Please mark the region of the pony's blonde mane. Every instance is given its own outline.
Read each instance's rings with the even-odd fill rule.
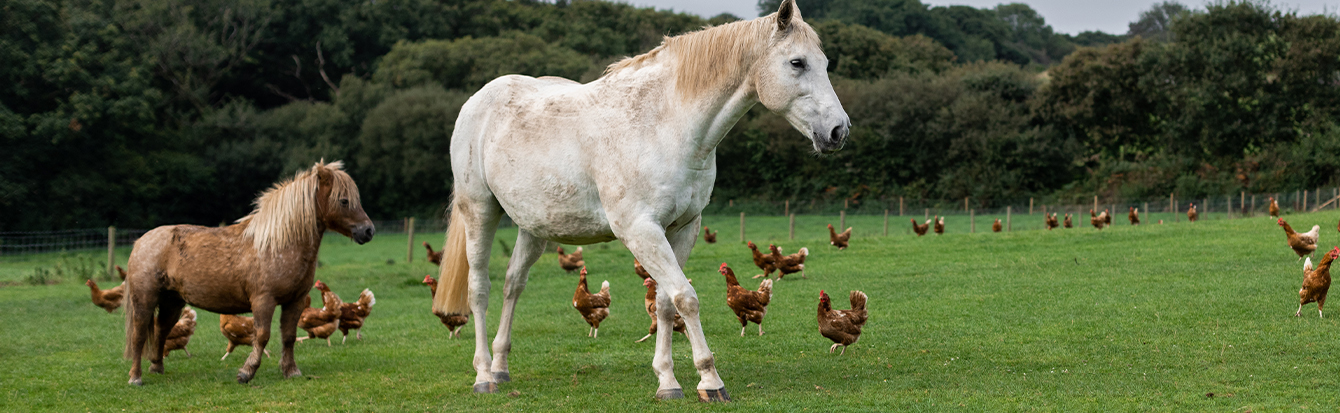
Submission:
[[[238,220],[237,223],[247,223],[244,234],[252,240],[254,248],[260,252],[272,252],[279,248],[313,240],[321,235],[316,194],[320,184],[319,176],[323,170],[333,177],[330,198],[326,200],[328,208],[338,207],[340,199],[349,199],[348,208],[360,208],[359,192],[352,178],[342,170],[343,164],[339,160],[328,164],[323,161],[315,164],[312,168],[298,173],[291,179],[277,183],[261,194],[254,202],[255,208],[252,213]]]
[[[777,23],[777,13],[751,20],[734,22],[672,37],[664,37],[662,44],[644,54],[623,59],[608,66],[605,72],[606,76],[626,70],[636,70],[661,55],[670,54],[675,59],[670,65],[675,73],[676,89],[680,97],[691,98],[742,81],[751,63],[769,47],[787,37],[798,36],[800,41],[811,42],[817,47],[820,41],[816,32],[799,18],[792,19],[790,28],[777,36],[772,35]]]

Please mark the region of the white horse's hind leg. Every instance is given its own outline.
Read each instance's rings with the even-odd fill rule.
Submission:
[[[501,208],[494,201],[490,204],[475,203],[466,206],[462,197],[458,196],[455,208],[466,208],[462,215],[468,228],[467,233],[466,252],[469,265],[469,289],[470,305],[474,318],[476,348],[473,365],[477,373],[474,388],[475,393],[493,393],[497,391],[497,385],[491,370],[492,359],[489,353],[486,316],[491,285],[488,275],[488,267],[492,244],[500,217]]]
[[[542,254],[546,241],[535,237],[524,230],[520,230],[509,264],[505,284],[505,299],[496,336],[493,345],[493,351],[492,374],[496,382],[510,382],[510,372],[508,364],[508,358],[511,347],[511,340],[512,322],[517,301],[523,290],[528,278],[528,272]]]

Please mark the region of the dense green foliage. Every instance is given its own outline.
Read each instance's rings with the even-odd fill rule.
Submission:
[[[361,186],[370,215],[380,218],[438,215],[451,191],[446,149],[459,106],[481,85],[501,74],[552,75],[590,82],[616,59],[649,50],[664,37],[736,19],[728,14],[709,19],[600,1],[405,0],[272,2],[264,0],[0,0],[0,231],[116,225],[142,227],[172,222],[214,224],[244,216],[254,195],[281,177],[322,158],[343,160]],[[1217,3],[1191,12],[1175,3],[1159,4],[1130,25],[1135,38],[1091,32],[1073,36],[1054,33],[1041,16],[1025,4],[1004,4],[991,9],[927,6],[915,0],[802,0],[802,12],[820,34],[834,84],[855,124],[846,150],[819,158],[787,123],[759,106],[744,117],[719,148],[717,197],[775,199],[973,198],[984,208],[1027,197],[1162,196],[1174,191],[1192,197],[1246,189],[1263,193],[1332,183],[1340,169],[1340,128],[1332,122],[1340,107],[1340,24],[1334,16],[1295,16],[1258,3]],[[775,0],[759,2],[768,13]]]
[[[304,378],[280,379],[275,335],[256,378],[247,386],[234,380],[248,346],[219,362],[225,346],[214,314],[200,310],[196,332],[188,346],[194,357],[175,351],[165,360],[166,374],[146,374],[143,388],[126,385],[129,362],[122,358],[123,310],[110,314],[92,305],[78,275],[65,275],[57,285],[0,287],[0,320],[8,337],[0,343],[8,369],[0,411],[181,411],[350,411],[607,411],[614,405],[637,411],[878,411],[1001,410],[1094,411],[1227,411],[1326,410],[1340,404],[1335,368],[1339,361],[1330,332],[1340,327],[1333,308],[1321,319],[1312,303],[1295,319],[1301,266],[1271,219],[1258,218],[1130,227],[1120,220],[1114,228],[965,234],[961,218],[949,217],[949,235],[917,237],[905,233],[905,220],[886,238],[878,236],[879,216],[847,216],[854,233],[850,249],[839,251],[828,245],[825,223],[836,223],[837,216],[799,216],[796,240],[788,242],[785,218],[751,218],[749,239],[793,250],[808,245],[807,280],[794,275],[776,283],[761,338],[750,325],[744,338],[724,296],[725,284],[715,268],[726,261],[741,275],[744,287],[757,287],[749,251],[729,232],[737,216],[705,216],[705,224],[722,230],[717,244],[698,243],[685,268],[700,298],[702,325],[734,404],[708,407],[691,400],[655,402],[651,342],[633,343],[648,331],[641,284],[631,270],[632,256],[617,242],[585,248],[592,283],[611,282],[611,313],[597,339],[586,338],[588,327],[570,305],[576,277],[559,269],[552,251],[538,261],[516,308],[509,382],[495,395],[471,395],[474,319],[454,341],[430,310],[429,291],[418,282],[436,269],[420,259],[404,264],[405,236],[383,233],[362,247],[335,235],[326,238],[316,276],[347,300],[365,287],[373,290],[378,300],[359,340],[299,343],[295,353]],[[820,289],[835,297],[834,307],[847,308],[846,291],[861,290],[868,293],[870,317],[860,340],[841,356],[826,353],[832,342],[817,334],[815,313]],[[58,266],[58,254],[0,260],[0,282],[19,281],[35,269]],[[497,326],[506,256],[493,248],[489,330]],[[697,383],[686,339],[674,334],[675,377],[688,389]],[[1330,211],[1286,217],[1296,226],[1334,223],[1340,214]],[[516,229],[504,229],[497,237],[511,244]]]

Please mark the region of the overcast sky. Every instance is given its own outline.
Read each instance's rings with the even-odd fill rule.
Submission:
[[[1021,2],[1028,4],[1040,13],[1057,32],[1074,34],[1089,30],[1098,30],[1113,34],[1125,34],[1128,23],[1137,19],[1140,11],[1148,9],[1156,0],[1109,0],[1105,1],[1081,0],[1026,0]],[[745,18],[757,17],[756,0],[622,0],[630,4],[691,13],[709,17],[726,12]],[[1340,0],[1277,0],[1273,3],[1288,9],[1297,9],[1301,14],[1334,13],[1340,8]],[[923,3],[935,6],[948,5],[968,5],[981,8],[989,8],[1003,2],[999,0],[922,0]],[[1204,1],[1182,1],[1188,5],[1203,8]]]

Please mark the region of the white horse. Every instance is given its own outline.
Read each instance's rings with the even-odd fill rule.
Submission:
[[[540,256],[546,240],[579,245],[620,239],[659,284],[657,298],[659,324],[671,325],[676,310],[685,323],[700,381],[696,388],[701,401],[730,401],[699,322],[699,299],[682,271],[700,228],[700,212],[708,204],[716,175],[715,148],[740,117],[758,102],[783,116],[823,154],[841,149],[851,124],[825,72],[828,64],[815,31],[802,20],[793,0],[785,0],[777,13],[749,21],[737,22],[669,38],[651,52],[612,64],[603,77],[585,85],[557,77],[504,76],[490,82],[464,104],[456,123],[450,149],[455,194],[434,309],[438,314],[465,314],[468,307],[475,319],[474,392],[496,393],[497,383],[511,381],[507,362],[514,309],[531,267]],[[488,260],[497,225],[504,210],[520,229],[506,276],[505,301],[491,356],[487,344]],[[658,330],[653,368],[660,383],[655,397],[664,399],[684,397],[672,371],[671,328]]]

